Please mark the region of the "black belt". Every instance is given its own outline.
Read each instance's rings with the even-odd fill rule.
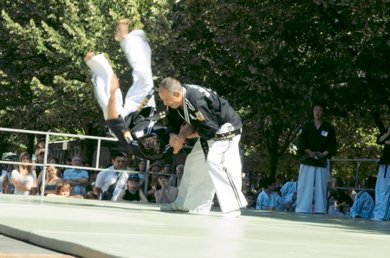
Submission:
[[[153,121],[157,121],[166,117],[166,112],[164,111],[160,111],[162,112],[156,112],[151,116],[147,118]]]
[[[137,109],[136,111],[140,112],[146,105],[153,96],[154,95],[154,91],[155,91],[153,87],[146,96],[145,96],[140,105]]]
[[[226,140],[233,138],[233,137],[242,133],[242,129],[240,128],[241,129],[232,130],[234,131],[229,131],[225,133],[216,134],[213,139],[213,140],[217,141]]]

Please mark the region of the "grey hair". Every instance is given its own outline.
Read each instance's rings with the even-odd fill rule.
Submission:
[[[171,77],[165,77],[161,82],[159,88],[159,90],[163,89],[168,90],[169,93],[172,94],[175,92],[182,91],[182,86],[180,82],[176,79]]]

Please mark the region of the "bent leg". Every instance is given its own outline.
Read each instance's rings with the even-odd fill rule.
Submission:
[[[114,74],[113,70],[108,61],[103,54],[95,55],[91,52],[89,52],[84,59],[87,65],[92,71],[92,80],[94,87],[94,91],[95,97],[99,105],[102,109],[105,121],[107,120],[108,112],[108,102],[110,95],[111,81]],[[123,107],[123,101],[122,94],[119,88],[116,92],[116,98],[117,110],[120,115],[124,116]]]

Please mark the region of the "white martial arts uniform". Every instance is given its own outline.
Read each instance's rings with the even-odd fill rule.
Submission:
[[[369,193],[367,193],[369,192],[365,190],[360,192],[356,195],[352,208],[351,206],[350,214],[352,218],[359,218],[368,219],[372,217],[372,212],[375,204],[373,199]]]
[[[298,139],[298,152],[301,162],[297,185],[297,198],[295,212],[306,213],[326,213],[326,195],[329,176],[329,158],[335,154],[337,147],[336,134],[333,126],[328,121],[322,121],[318,129],[313,120],[310,120],[303,125],[299,132]],[[310,157],[306,152],[307,148],[313,152],[317,152],[324,153],[326,150],[329,154],[325,157]]]
[[[208,140],[209,150],[208,156],[206,162],[204,152],[201,146],[200,140],[197,141],[191,152],[187,157],[184,169],[183,177],[180,184],[179,189],[178,196],[175,202],[178,207],[183,210],[188,210],[192,213],[197,214],[208,214],[212,206],[215,193],[217,194],[219,204],[221,208],[222,212],[226,213],[246,206],[247,204],[245,197],[241,191],[242,186],[241,175],[241,162],[239,158],[239,146],[240,134],[229,140],[216,141],[212,140]]]
[[[275,192],[271,192],[270,194],[267,193],[263,190],[258,196],[256,202],[256,209],[263,210],[268,210],[283,211],[283,201],[281,197]]]
[[[127,93],[123,105],[123,98],[120,89],[117,90],[116,94],[117,112],[124,118],[129,114],[137,110],[141,105],[148,94],[153,88],[153,83],[151,65],[151,52],[150,47],[145,38],[145,34],[143,30],[134,30],[121,41],[121,46],[124,51],[128,61],[132,68],[133,83]],[[105,120],[107,120],[108,102],[110,96],[111,80],[114,73],[109,63],[103,54],[93,56],[90,60],[89,59],[86,63],[93,73],[92,81],[94,85],[94,90],[95,96],[101,108],[102,108]],[[153,95],[145,106],[156,107]]]
[[[280,190],[280,191],[282,198],[284,198],[289,199],[290,197],[289,196],[293,194],[297,191],[297,182],[290,181],[283,184],[283,185]]]
[[[376,183],[375,190],[375,206],[373,211],[373,215],[372,220],[386,220],[390,219],[390,158],[390,144],[388,144],[390,140],[390,136],[388,133],[389,129],[388,127],[386,131],[382,131],[380,135],[378,135],[377,140],[377,144],[385,145],[384,146],[379,162],[379,166]]]
[[[241,163],[239,149],[239,144],[242,125],[241,120],[238,115],[229,104],[226,100],[220,97],[214,92],[206,88],[195,85],[185,85],[183,87],[183,103],[182,107],[175,109],[169,108],[167,115],[169,123],[177,124],[178,120],[191,124],[193,128],[200,136],[192,150],[186,159],[183,176],[179,189],[178,196],[174,203],[168,206],[161,207],[162,211],[176,210],[189,211],[194,214],[208,214],[212,205],[215,192],[217,195],[219,204],[224,216],[232,217],[240,214],[239,208],[247,206],[247,201],[241,190],[242,186]],[[171,128],[173,133],[178,128]],[[223,137],[228,134],[230,137]]]
[[[389,212],[390,206],[389,208],[390,202],[390,165],[386,164],[383,164],[379,166],[375,190],[375,207],[373,211],[373,219],[385,220],[389,220],[390,210]]]
[[[321,167],[313,166],[302,164],[300,166],[299,174],[297,186],[297,190],[298,196],[295,211],[303,213],[326,213],[326,198],[327,187],[329,176],[329,161],[327,167]]]
[[[297,182],[290,181],[283,184],[283,185],[280,190],[282,200],[285,207],[288,206],[294,206],[295,208],[296,202],[294,195],[297,191]]]

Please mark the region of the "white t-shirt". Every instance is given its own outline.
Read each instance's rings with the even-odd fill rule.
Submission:
[[[116,202],[119,196],[125,189],[127,184],[128,174],[124,172],[118,172],[118,173],[114,170],[113,165],[105,170],[102,171],[98,173],[96,179],[95,183],[95,187],[100,188],[103,192],[107,191],[109,187],[117,181],[115,189],[111,200]],[[99,199],[101,198],[100,196]]]
[[[26,175],[27,176],[22,176],[17,170],[13,170],[11,176],[11,180],[16,179],[19,183],[20,184],[30,188],[34,186],[34,182],[36,182],[36,176],[35,171]],[[29,191],[18,191],[15,187],[15,191],[14,194],[17,195],[29,195]]]
[[[3,193],[3,185],[4,179],[7,175],[7,171],[3,170],[1,170],[0,175],[0,194]]]

